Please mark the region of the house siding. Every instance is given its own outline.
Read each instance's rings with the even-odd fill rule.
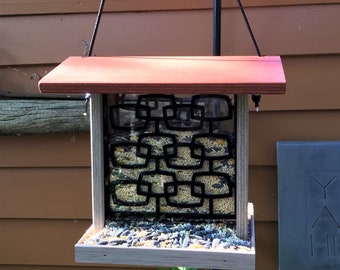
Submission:
[[[99,4],[99,1],[95,0],[82,0],[78,1],[66,0],[32,0],[28,2],[24,0],[3,0],[0,4],[0,16],[17,15],[55,14],[59,13],[63,14],[68,13],[90,13],[97,12]],[[184,1],[180,0],[164,0],[160,1],[156,0],[146,0],[142,1],[136,0],[115,0],[106,2],[104,12],[151,11],[178,10],[211,9],[213,5],[213,1],[199,0],[188,0]],[[338,0],[254,0],[244,0],[242,4],[246,7],[281,6],[305,5],[338,3]],[[223,8],[233,8],[237,7],[237,1],[222,1],[221,4]]]
[[[274,96],[263,96],[260,105],[260,112],[256,113],[250,102],[249,199],[255,205],[256,253],[256,270],[278,270],[278,231],[276,141],[285,140],[340,140],[340,126],[335,124],[340,120],[340,37],[338,33],[340,1],[245,1],[246,10],[262,53],[268,55],[281,55],[287,81],[286,95]],[[141,269],[141,267],[85,265],[74,263],[74,245],[91,223],[90,134],[52,134],[9,136],[0,136],[0,269],[19,270]],[[23,2],[10,0],[0,3],[0,31],[2,38],[0,49],[0,91],[22,96],[38,94],[37,80],[70,55],[84,55],[82,40],[90,40],[98,1],[77,1],[82,5],[74,6],[74,1],[31,1],[32,7],[22,6]],[[212,55],[212,12],[204,1],[189,1],[192,5],[186,5],[181,1],[165,1],[163,6],[157,1],[146,1],[144,7],[137,1],[132,0],[127,3],[123,1],[110,1],[104,15],[95,46],[95,55]],[[253,55],[255,51],[239,11],[232,5],[225,3],[222,18],[222,55]],[[150,12],[129,12],[146,10]]]

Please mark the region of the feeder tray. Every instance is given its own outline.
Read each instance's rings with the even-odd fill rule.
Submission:
[[[157,266],[184,266],[221,269],[255,269],[254,215],[252,205],[248,203],[248,94],[282,94],[285,90],[285,80],[280,57],[70,57],[39,81],[40,90],[45,93],[91,93],[91,132],[92,154],[93,224],[75,247],[77,262]],[[179,220],[233,223],[238,236],[249,241],[249,249],[216,248],[200,249],[178,247],[172,248],[141,245],[89,245],[89,240],[107,227],[110,221],[129,216],[151,220],[165,220],[175,223]]]

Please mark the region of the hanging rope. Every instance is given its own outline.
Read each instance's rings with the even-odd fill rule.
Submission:
[[[100,22],[103,11],[104,6],[105,4],[105,0],[101,0],[98,11],[91,40],[89,44],[85,41],[84,40],[82,41],[85,46],[85,54],[87,57],[92,56],[92,54],[96,38]],[[84,98],[85,100],[84,108],[84,112],[83,115],[86,116],[88,115],[88,108],[91,95],[88,93],[86,93]]]
[[[241,0],[237,0],[240,10],[242,14],[247,27],[247,28],[252,40],[258,56],[261,57],[261,53],[258,46],[256,39],[254,35],[251,27],[246,14],[243,6]],[[261,95],[255,94],[253,94],[251,98],[255,105],[255,109],[257,113],[259,110],[259,104],[261,100]]]
[[[90,43],[87,48],[86,51],[86,56],[92,56],[93,49],[96,38],[97,33],[99,26],[102,14],[105,3],[105,0],[101,0],[95,24],[92,36]]]
[[[213,17],[213,55],[216,56],[220,56],[221,54],[221,0],[214,0]]]
[[[247,27],[248,31],[250,35],[256,50],[258,56],[261,56],[261,54],[256,40],[251,27],[246,14],[242,3],[241,0],[237,0],[240,10],[242,14]]]
[[[82,42],[86,43],[85,54],[87,56],[92,56],[94,46],[99,26],[105,3],[105,0],[101,0],[99,7],[95,24],[91,40],[89,45],[84,41]],[[242,3],[241,0],[237,0],[238,4],[239,7],[247,27],[248,31],[250,35],[256,50],[258,56],[262,56],[258,46],[256,39],[254,35],[246,14]],[[261,97],[260,95],[252,95],[252,99],[255,103],[256,111],[258,111],[259,105],[259,104]],[[89,100],[89,95],[85,96],[86,102],[86,107],[87,109],[87,104]],[[215,5],[221,5],[219,0],[215,0]],[[84,114],[88,114],[87,113],[86,109]]]

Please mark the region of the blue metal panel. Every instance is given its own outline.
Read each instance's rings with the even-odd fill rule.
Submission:
[[[279,223],[279,270],[286,270],[298,269],[303,270],[318,270],[322,269],[339,270],[340,266],[340,155],[340,142],[277,142],[278,177]]]

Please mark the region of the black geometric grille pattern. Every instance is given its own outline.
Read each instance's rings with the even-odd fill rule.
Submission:
[[[108,200],[108,208],[109,214],[119,213],[124,214],[167,216],[173,217],[180,216],[189,216],[193,218],[235,218],[235,151],[233,109],[230,98],[224,95],[198,95],[181,97],[163,94],[152,94],[150,95],[140,95],[136,98],[123,97],[117,104],[109,105],[109,118],[110,129],[107,147],[109,159]]]

